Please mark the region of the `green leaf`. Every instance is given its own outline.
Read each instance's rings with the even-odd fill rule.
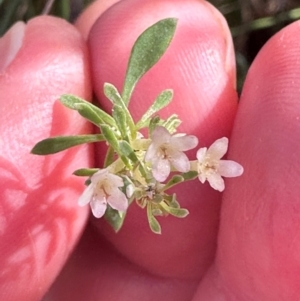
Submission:
[[[101,125],[100,128],[102,133],[106,140],[113,149],[117,152],[124,163],[130,170],[131,168],[131,166],[126,156],[124,156],[119,147],[119,141],[116,136],[113,130],[107,125]]]
[[[104,217],[106,220],[112,227],[117,233],[121,228],[123,224],[124,220],[126,216],[126,212],[122,213],[120,213],[116,210],[108,206],[106,211]]]
[[[77,104],[84,103],[82,104],[89,103],[89,102],[79,97],[69,94],[63,94],[65,95],[61,95],[60,98],[61,103],[68,108],[75,110],[76,110],[75,105]]]
[[[165,193],[164,198],[169,207],[174,208],[180,208],[180,204],[179,203],[176,199],[176,195],[175,193],[171,195],[166,195]]]
[[[193,170],[190,171],[182,174],[181,175],[184,179],[184,181],[187,181],[192,180],[196,178],[197,178],[198,174],[198,172]]]
[[[134,151],[130,145],[127,141],[122,140],[122,141],[119,142],[119,147],[120,151],[124,156],[129,158],[134,164],[139,163],[139,160]]]
[[[153,116],[155,117],[151,118],[149,125],[149,135],[150,137],[155,128],[160,122],[161,120],[159,116]]]
[[[99,124],[104,124],[104,122],[90,105],[84,104],[75,104],[74,106],[75,108],[81,116],[88,120],[94,124],[99,127],[101,125]]]
[[[111,126],[116,127],[116,125],[114,119],[108,114],[96,106],[76,96],[65,94],[60,97],[60,102],[61,100],[62,104],[69,108],[77,111],[84,117],[91,120],[85,116],[89,116],[92,118],[91,121],[97,125],[105,123]],[[95,115],[99,116],[96,119]]]
[[[74,175],[79,176],[91,176],[100,170],[98,169],[100,168],[81,168],[83,169],[78,169],[73,172]]]
[[[164,191],[176,185],[185,181],[193,180],[194,179],[198,176],[198,172],[196,171],[192,171],[192,170],[190,171],[185,173],[179,174],[174,175],[165,185],[161,190],[162,191]]]
[[[171,187],[176,185],[184,181],[184,177],[180,175],[174,175],[166,184],[161,191],[164,191],[170,188]]]
[[[116,136],[116,133],[107,125],[104,124],[100,126],[101,131],[106,140],[111,147],[118,153],[120,153],[118,139]]]
[[[163,216],[163,211],[160,209],[156,208],[152,210],[152,212],[153,216]]]
[[[176,132],[177,127],[181,124],[181,121],[176,114],[173,114],[165,121],[161,124],[172,134],[175,132]]]
[[[123,103],[125,105],[121,96],[116,87],[112,84],[108,83],[104,83],[104,89],[103,87],[104,93],[104,95],[114,104],[120,105],[120,103]]]
[[[103,135],[102,134],[99,134],[95,135],[89,135],[67,136],[60,136],[46,139],[41,141],[37,143],[31,151],[32,154],[41,155],[47,155],[56,153],[81,144],[88,143],[103,141],[105,140]]]
[[[150,201],[147,205],[147,215],[150,228],[153,232],[157,234],[161,234],[161,227],[159,223],[155,218],[152,213],[152,207]]]
[[[114,119],[121,134],[122,138],[124,138],[124,139],[128,137],[127,126],[126,119],[126,115],[124,111],[121,106],[115,104],[113,107],[112,111],[112,115]]]
[[[173,18],[167,18],[169,19],[164,19],[156,23],[147,29],[139,36],[134,45],[132,49],[126,73],[125,81],[122,94],[122,97],[127,107],[134,88],[139,79],[160,59],[165,52],[169,45],[174,35],[177,23],[177,19]]]
[[[156,99],[154,102],[142,117],[136,126],[139,129],[148,125],[149,121],[149,119],[152,115],[168,105],[171,101],[173,97],[173,91],[171,90],[165,90],[160,93],[160,94]]]
[[[139,170],[144,178],[146,179],[147,177],[147,175],[143,164],[141,163],[136,154],[129,143],[127,141],[123,140],[119,142],[120,153],[127,158],[129,158],[133,163],[134,164],[139,164]]]
[[[186,209],[180,208],[173,208],[169,207],[169,211],[168,212],[172,215],[178,218],[182,218],[186,217],[189,213],[190,212]]]
[[[187,216],[189,213],[190,212],[186,209],[179,208],[175,208],[169,207],[166,203],[162,202],[161,204],[160,202],[160,205],[165,211],[174,216],[179,218],[183,218]]]
[[[104,168],[105,168],[111,164],[113,163],[114,159],[114,149],[110,146],[109,146],[106,153],[104,164]]]
[[[136,130],[135,129],[135,125],[132,117],[127,107],[119,93],[116,88],[116,87],[111,84],[107,83],[105,83],[104,86],[104,93],[108,99],[110,99],[114,105],[116,105],[120,106],[123,111],[123,115],[124,113],[126,117],[125,119],[127,123],[130,131],[133,137],[135,138],[135,134]],[[127,129],[127,125],[124,130],[122,131],[126,131]]]
[[[160,204],[163,200],[164,199],[163,195],[159,194],[155,194],[152,200],[151,200],[153,203]]]

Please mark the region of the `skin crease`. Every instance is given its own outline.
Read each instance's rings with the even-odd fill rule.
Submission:
[[[78,246],[55,283],[43,300],[126,300],[209,300],[265,300],[299,300],[299,248],[297,238],[299,187],[295,184],[299,170],[298,163],[299,111],[299,41],[293,38],[299,35],[300,24],[296,22],[275,36],[258,56],[249,72],[234,125],[228,157],[241,163],[245,168],[245,174],[240,178],[226,181],[226,189],[223,195],[220,230],[216,260],[212,258],[215,246],[221,195],[213,191],[207,186],[193,185],[182,188],[180,196],[192,195],[181,204],[199,215],[184,220],[168,219],[162,220],[163,234],[160,238],[150,233],[143,212],[136,208],[130,209],[124,229],[116,236],[101,222],[92,218]],[[48,135],[67,134],[88,130],[76,115],[52,104],[59,94],[69,92],[88,98],[90,93],[87,72],[80,72],[85,63],[75,72],[65,67],[65,60],[80,58],[86,63],[86,55],[77,33],[63,21],[51,18],[51,30],[41,27],[49,16],[30,21],[37,35],[27,35],[30,48],[27,53],[23,47],[15,59],[0,76],[1,109],[1,149],[3,157],[2,169],[9,171],[1,181],[2,191],[9,188],[28,193],[28,199],[44,204],[49,199],[50,206],[45,214],[43,207],[29,204],[22,214],[17,211],[19,224],[10,218],[12,210],[7,204],[16,202],[16,194],[3,195],[0,200],[8,226],[1,238],[0,248],[2,267],[12,262],[10,255],[16,253],[13,259],[23,258],[22,249],[30,247],[35,256],[24,261],[34,260],[34,273],[25,278],[25,264],[10,265],[10,273],[0,280],[0,296],[8,300],[39,300],[58,272],[84,225],[87,208],[78,208],[74,200],[81,190],[82,181],[72,177],[74,192],[61,193],[62,201],[52,201],[58,194],[55,186],[41,185],[38,191],[17,186],[15,178],[22,172],[33,187],[38,182],[55,183],[54,177],[62,173],[66,178],[79,165],[92,163],[91,154],[81,149],[79,163],[75,150],[65,159],[66,154],[34,160],[27,154],[32,144]],[[229,135],[236,110],[236,95],[234,91],[234,59],[229,32],[219,14],[203,1],[122,1],[105,12],[91,31],[88,44],[91,53],[93,87],[102,105],[109,108],[100,91],[104,80],[115,84],[120,88],[129,51],[135,34],[162,17],[168,17],[170,10],[180,18],[178,33],[165,56],[141,82],[132,101],[134,114],[136,118],[161,89],[172,88],[176,91],[172,110],[179,113],[184,122],[180,130],[195,133],[200,137],[200,146],[206,145],[222,135]],[[23,149],[23,140],[18,136],[19,146],[8,140],[9,134],[17,132],[9,121],[13,120],[18,127],[35,132],[37,120],[23,118],[32,103],[48,122],[40,124],[37,133],[26,140],[28,147]],[[42,240],[29,228],[49,224],[48,232],[57,239],[48,252],[48,261],[43,260]],[[68,73],[57,81],[54,73],[46,73],[47,86],[28,87],[28,82],[33,83],[42,76],[33,69],[32,57],[39,70],[59,70],[59,75]],[[46,31],[50,36],[56,26],[63,26],[64,30],[54,31],[62,33],[64,43],[57,39],[59,46],[43,43],[42,38],[47,40]],[[78,224],[68,223],[68,228],[73,234],[67,245],[62,234],[67,232],[61,217],[71,220],[75,213]],[[22,110],[14,108],[9,101],[17,98],[17,90],[22,89]],[[53,105],[53,114],[39,106],[41,93],[45,95],[42,103]],[[187,31],[199,38],[200,44],[188,39]],[[33,173],[25,168],[27,161],[36,168]],[[146,91],[141,105],[138,91]],[[60,122],[62,116],[70,121],[67,125]],[[23,278],[14,285],[16,274]],[[184,112],[181,107],[182,99],[186,100]],[[70,186],[63,186],[59,178],[60,191]],[[131,24],[144,11],[143,18]],[[102,151],[99,147],[96,153],[98,159]],[[61,203],[68,207],[61,213]],[[122,23],[123,32],[119,30],[118,23]],[[110,39],[106,33],[115,31]],[[110,48],[122,42],[121,47]],[[38,194],[46,200],[41,203]],[[20,152],[9,153],[12,148]],[[201,16],[201,22],[197,22],[197,16]],[[57,222],[52,219],[61,215]],[[200,65],[193,68],[195,61]],[[16,80],[9,82],[12,75]]]

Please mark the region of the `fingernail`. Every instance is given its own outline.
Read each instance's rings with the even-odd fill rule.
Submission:
[[[206,1],[202,2],[210,11],[214,18],[218,23],[219,24],[220,32],[224,34],[223,35],[225,39],[226,45],[225,55],[224,66],[227,73],[232,75],[232,78],[236,78],[235,69],[235,57],[233,44],[231,35],[227,22],[224,17],[213,5]]]
[[[8,66],[14,59],[15,57],[22,45],[25,33],[25,28],[26,26],[24,22],[20,21],[19,21],[12,26],[0,40],[0,72],[4,71]]]

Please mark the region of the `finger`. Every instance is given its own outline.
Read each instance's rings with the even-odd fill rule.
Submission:
[[[172,279],[156,276],[131,263],[119,254],[111,244],[99,237],[99,233],[90,224],[87,228],[78,246],[54,284],[46,295],[45,300],[54,300],[58,301],[69,300],[77,301],[88,300],[117,300],[128,301],[137,300],[150,301],[154,300],[177,301],[190,301],[198,282],[189,280]]]
[[[171,105],[162,111],[162,116],[165,117],[173,113],[178,113],[183,121],[179,131],[197,135],[200,139],[200,146],[211,142],[218,137],[229,135],[237,104],[235,89],[233,49],[229,31],[222,17],[211,5],[201,1],[168,1],[142,1],[130,0],[117,3],[102,15],[95,24],[90,34],[89,43],[92,63],[93,87],[102,105],[106,110],[111,111],[109,101],[104,98],[102,90],[104,82],[112,83],[121,90],[130,50],[135,40],[142,31],[160,19],[171,17],[178,17],[178,27],[173,41],[163,58],[140,81],[135,91],[129,107],[136,121],[164,88],[174,88],[175,97]],[[159,236],[152,234],[149,228],[145,212],[134,204],[130,207],[124,226],[117,235],[101,220],[93,220],[99,226],[99,230],[128,258],[145,267],[153,273],[165,276],[188,277],[200,277],[212,260],[215,248],[220,200],[220,195],[206,185],[202,186],[196,181],[176,190],[182,206],[190,211],[188,218],[181,220],[170,217],[160,219],[163,234]],[[99,146],[96,160],[103,161],[105,146]]]
[[[95,22],[104,11],[105,11],[114,4],[120,1],[121,0],[109,0],[103,1],[99,0],[101,1],[96,1],[92,2],[78,18],[74,24],[78,29],[81,33],[85,40],[87,40],[90,31],[92,27]]]
[[[0,150],[0,233],[1,237],[0,252],[0,295],[7,300],[39,300],[58,273],[80,234],[87,218],[87,210],[78,209],[76,200],[83,187],[82,180],[71,175],[74,170],[90,163],[91,148],[85,147],[78,147],[57,155],[41,158],[29,153],[37,142],[50,136],[84,133],[91,130],[83,120],[63,107],[57,100],[62,93],[73,93],[89,99],[91,93],[89,77],[87,50],[82,38],[78,32],[65,21],[50,17],[39,17],[31,20],[28,24],[18,23],[0,41],[0,56],[5,63],[1,65],[0,82]],[[6,49],[11,50],[5,54]]]
[[[230,185],[224,195],[216,266],[201,288],[196,300],[296,300],[300,296],[299,279],[300,266],[299,259],[300,242],[299,237],[300,187],[298,183],[300,172],[299,156],[300,148],[299,142],[300,128],[299,109],[300,71],[299,67],[300,43],[295,37],[299,36],[300,22],[298,21],[285,28],[268,42],[259,54],[249,71],[244,87],[233,133],[230,156],[243,164],[245,171],[243,176]]]

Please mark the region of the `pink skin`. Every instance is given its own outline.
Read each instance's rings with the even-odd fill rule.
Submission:
[[[1,194],[0,203],[0,296],[9,301],[40,300],[52,283],[57,278],[44,300],[137,300],[250,301],[254,300],[273,301],[297,300],[300,295],[300,273],[298,232],[299,214],[298,196],[300,192],[297,179],[299,175],[299,93],[300,81],[299,54],[300,44],[299,40],[300,22],[293,23],[271,39],[257,57],[250,70],[244,87],[240,105],[237,112],[234,54],[229,31],[221,15],[209,3],[193,0],[124,0],[116,1],[96,2],[94,9],[87,9],[76,24],[85,39],[89,33],[88,44],[90,53],[91,73],[85,41],[72,26],[61,20],[51,17],[39,17],[26,24],[22,48],[15,47],[15,55],[0,71]],[[91,218],[89,226],[85,227],[89,207],[79,208],[76,201],[83,189],[83,180],[70,175],[74,169],[94,164],[92,146],[79,147],[47,158],[29,155],[30,148],[39,140],[49,136],[91,132],[91,128],[75,112],[71,112],[55,101],[61,93],[73,93],[90,100],[92,86],[102,106],[109,110],[109,102],[103,98],[102,89],[104,81],[111,82],[121,89],[130,48],[134,40],[141,31],[158,20],[170,16],[180,18],[176,35],[166,55],[139,83],[130,106],[136,119],[162,89],[171,88],[175,91],[174,102],[163,113],[177,112],[183,121],[180,130],[197,135],[200,141],[199,147],[207,146],[217,138],[232,134],[228,158],[238,161],[246,168],[243,177],[228,180],[223,195],[196,181],[176,190],[183,207],[190,209],[191,215],[183,220],[172,218],[160,219],[163,235],[157,236],[149,232],[145,212],[136,206],[131,206],[124,228],[117,236],[103,221]],[[11,39],[9,35],[0,40],[0,56],[5,52]],[[104,150],[100,145],[96,150],[96,165],[102,160]],[[68,256],[85,228],[85,232],[73,255]],[[95,9],[100,17],[90,31],[92,20],[96,19]]]

